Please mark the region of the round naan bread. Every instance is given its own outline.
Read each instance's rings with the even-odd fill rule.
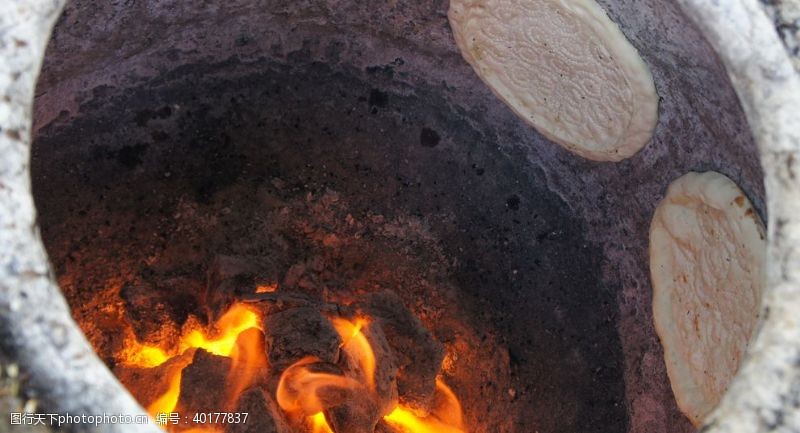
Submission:
[[[649,142],[656,126],[658,100],[652,76],[647,66],[615,23],[610,20],[602,8],[593,0],[451,0],[448,15],[455,39],[463,56],[492,91],[518,115],[549,139],[586,158],[601,161],[618,161],[634,155]]]
[[[716,406],[736,372],[758,321],[764,283],[764,267],[766,246],[764,226],[747,198],[735,183],[724,175],[714,172],[697,173],[691,172],[674,181],[656,210],[650,228],[650,268],[653,287],[653,311],[655,326],[663,347],[668,375],[679,408],[696,426]]]

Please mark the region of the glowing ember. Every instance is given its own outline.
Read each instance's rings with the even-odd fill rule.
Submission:
[[[354,323],[341,318],[332,318],[332,323],[342,339],[342,343],[341,347],[347,354],[352,359],[358,360],[364,376],[363,378],[371,392],[375,392],[375,370],[376,362],[374,353],[365,335],[360,331],[368,325],[368,320],[361,318],[357,319]]]
[[[266,367],[263,352],[258,354],[251,349],[258,346],[258,332],[245,332],[252,329],[254,331],[261,329],[260,316],[243,304],[235,304],[215,323],[210,332],[199,329],[189,330],[181,337],[177,353],[170,353],[159,347],[141,344],[134,338],[127,338],[121,357],[124,364],[144,368],[156,367],[178,355],[192,349],[201,348],[213,354],[232,358],[233,363],[229,374],[231,389],[229,393],[229,406],[235,405],[237,396],[251,381],[256,369]],[[169,381],[168,390],[148,406],[147,411],[154,417],[160,413],[169,413],[174,411],[180,394],[182,372],[189,360],[184,363],[173,367],[168,371]]]
[[[137,367],[148,368],[159,366],[175,356],[193,348],[201,348],[213,354],[221,356],[230,356],[239,334],[250,328],[261,329],[259,316],[243,304],[235,304],[222,316],[212,329],[216,331],[209,336],[205,331],[198,329],[191,330],[181,337],[178,351],[170,353],[159,347],[139,343],[132,334],[125,342],[125,347],[120,356],[124,364]]]
[[[320,360],[314,357],[305,357],[285,370],[281,377],[276,394],[277,402],[283,410],[290,413],[312,416],[330,407],[331,403],[326,404],[325,399],[322,393],[326,388],[332,389],[356,390],[364,387],[358,381],[335,374],[312,371],[308,366]]]
[[[159,413],[168,413],[172,411],[176,405],[179,397],[181,380],[181,370],[176,373],[171,374],[171,377],[168,391],[148,406],[147,410],[150,415],[154,417]]]
[[[252,328],[261,329],[260,321],[258,315],[243,304],[235,304],[221,317],[214,327],[219,333],[210,337],[202,331],[198,329],[192,331],[181,340],[180,351],[183,352],[191,348],[201,348],[213,354],[221,356],[229,356],[234,348],[239,334],[248,329]]]
[[[157,367],[171,358],[161,348],[153,346],[143,345],[138,342],[134,336],[130,336],[126,341],[121,357],[126,365],[130,365],[145,368]]]
[[[328,424],[323,413],[319,412],[311,417],[311,425],[312,433],[334,433]]]
[[[306,416],[313,433],[334,433],[322,412],[336,403],[327,402],[319,396],[323,389],[338,388],[354,392],[360,392],[365,386],[360,383],[344,376],[327,373],[316,373],[309,370],[308,366],[320,360],[313,357],[308,357],[299,361],[287,369],[281,377],[277,395],[278,402],[282,409],[291,413],[300,413]],[[441,379],[437,379],[436,384],[435,406],[427,417],[418,417],[411,410],[400,405],[384,417],[385,421],[402,433],[464,433],[461,406],[459,400],[452,391]],[[332,318],[332,322],[343,341],[341,347],[347,355],[357,360],[365,377],[363,379],[371,393],[375,393],[375,357],[374,352],[362,330],[368,325],[368,321],[362,318],[353,322],[340,318]]]
[[[238,335],[235,345],[230,353],[230,357],[233,361],[227,377],[228,393],[227,397],[228,405],[225,411],[233,411],[239,396],[254,380],[259,373],[267,371],[267,363],[264,353],[263,334],[255,327],[251,327]]]
[[[168,389],[147,407],[152,415],[174,412],[179,401],[183,371],[192,361],[191,350],[203,349],[215,355],[229,357],[231,361],[226,380],[226,407],[220,410],[233,411],[241,394],[268,370],[260,316],[244,304],[235,304],[215,323],[207,329],[196,328],[185,330],[179,341],[178,350],[170,350],[159,347],[140,344],[131,333],[120,355],[123,364],[143,368],[151,368],[164,365]],[[339,373],[338,367],[323,363],[317,357],[308,356],[294,363],[281,374],[275,397],[280,408],[312,433],[334,433],[325,415],[326,411],[344,404],[355,395],[377,401],[376,378],[376,356],[368,338],[370,319],[363,317],[351,320],[335,317],[329,320],[341,338],[341,353],[357,366],[355,378]],[[461,404],[453,392],[441,379],[437,379],[433,406],[428,417],[419,417],[409,408],[399,405],[382,418],[396,433],[464,433]],[[214,429],[203,427],[182,432],[211,433]],[[184,353],[188,355],[165,366],[166,362]]]
[[[279,286],[275,283],[271,284],[265,285],[260,285],[256,287],[256,293],[272,293],[277,291],[278,287]]]
[[[440,378],[436,380],[437,391],[437,404],[431,414],[424,418],[417,417],[410,410],[399,407],[383,419],[404,433],[463,433],[462,409],[459,400],[452,391]]]

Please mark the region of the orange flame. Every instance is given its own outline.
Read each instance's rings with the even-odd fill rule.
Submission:
[[[314,357],[305,357],[288,368],[282,373],[276,394],[276,398],[279,405],[283,410],[290,413],[301,414],[305,416],[313,416],[334,405],[330,401],[326,402],[321,393],[327,388],[349,390],[359,389],[363,386],[357,381],[343,376],[329,373],[311,371],[308,365],[320,361]]]
[[[384,420],[404,433],[464,433],[462,410],[459,400],[453,392],[441,379],[436,379],[436,398],[437,404],[428,416],[423,418],[417,416],[410,410],[401,406],[398,407],[388,415],[384,417]]]
[[[334,433],[327,421],[322,411],[334,406],[321,400],[318,393],[322,388],[329,387],[356,390],[363,386],[358,382],[342,376],[325,373],[315,373],[308,371],[306,365],[319,361],[315,358],[308,357],[296,363],[284,372],[280,381],[277,398],[280,406],[287,412],[301,413],[307,417],[312,433]],[[434,408],[429,415],[423,418],[418,416],[410,409],[400,405],[382,419],[402,433],[464,433],[462,407],[456,395],[442,380],[437,378]],[[351,359],[356,359],[361,367],[363,378],[372,393],[375,392],[375,376],[376,360],[374,352],[362,330],[369,324],[368,320],[361,318],[353,322],[340,318],[332,318],[331,322],[343,340],[341,347]],[[290,387],[296,391],[289,392]]]
[[[201,348],[213,354],[220,356],[230,356],[239,334],[250,328],[261,329],[259,317],[256,313],[243,304],[234,304],[214,325],[215,332],[210,336],[200,329],[194,329],[187,332],[181,337],[177,351],[170,353],[159,347],[140,343],[133,335],[125,340],[124,347],[120,356],[126,365],[147,368],[157,367],[175,356],[193,348]]]
[[[323,413],[319,412],[311,417],[311,425],[312,433],[334,433],[328,424]]]
[[[121,356],[124,364],[144,368],[157,367],[176,356],[194,348],[201,348],[215,355],[231,357],[233,361],[228,375],[233,379],[228,401],[231,406],[236,404],[236,399],[242,390],[250,384],[258,368],[267,366],[263,351],[253,349],[258,346],[261,326],[259,315],[243,304],[234,304],[211,328],[210,332],[200,329],[187,330],[180,339],[177,351],[170,352],[156,346],[141,344],[132,336],[126,340]],[[169,384],[167,391],[150,404],[146,410],[154,417],[159,413],[169,413],[174,411],[179,399],[182,372],[190,360],[172,368],[167,373]]]
[[[369,326],[369,319],[361,318],[351,321],[341,318],[332,318],[331,322],[342,339],[341,348],[344,354],[357,363],[361,371],[358,380],[338,374],[314,371],[312,364],[321,361],[313,357],[303,358],[285,370],[280,378],[275,398],[283,411],[305,418],[310,433],[334,433],[327,421],[323,411],[341,404],[354,392],[376,393],[376,355],[363,330]],[[177,350],[169,351],[159,347],[139,343],[133,335],[126,339],[121,358],[125,364],[145,368],[158,367],[178,355],[195,348],[201,348],[215,355],[230,357],[232,361],[228,376],[227,396],[228,410],[233,410],[239,395],[254,381],[256,376],[267,368],[259,315],[243,304],[235,304],[208,330],[196,328],[186,331],[180,338]],[[455,394],[441,379],[437,379],[433,410],[426,418],[419,417],[409,408],[399,405],[382,419],[400,433],[464,433],[461,404]],[[188,355],[185,362],[174,363],[167,373],[169,383],[168,390],[146,408],[151,415],[173,412],[179,400],[182,371],[191,360]],[[206,428],[197,428],[183,432],[209,433],[213,431]]]
[[[124,347],[119,356],[124,362],[124,364],[144,368],[150,368],[159,366],[171,358],[164,350],[156,346],[152,346],[139,343],[135,336],[131,333],[124,343]]]
[[[159,413],[168,413],[173,411],[178,401],[181,383],[181,373],[182,369],[181,369],[175,373],[171,374],[171,376],[168,390],[146,408],[149,414],[154,417]]]
[[[259,372],[265,372],[267,368],[267,363],[265,355],[264,338],[262,333],[257,327],[252,327],[239,334],[235,344],[230,354],[232,362],[227,379],[228,395],[227,400],[229,404],[227,410],[233,411],[239,395],[251,384]]]
[[[359,360],[358,361],[365,380],[370,391],[375,392],[376,387],[375,382],[375,375],[376,361],[373,349],[362,331],[362,329],[368,325],[368,321],[363,318],[356,319],[355,324],[349,321],[341,318],[333,318],[331,321],[335,329],[342,339],[342,343],[340,347],[353,359]]]
[[[234,304],[216,323],[214,327],[217,331],[216,335],[209,336],[201,330],[197,329],[191,331],[181,339],[180,350],[182,352],[191,348],[201,348],[215,355],[229,357],[234,348],[239,334],[248,329],[253,328],[261,329],[259,317],[257,314],[244,304]]]
[[[261,285],[257,286],[255,292],[258,293],[272,293],[277,291],[278,287],[277,283],[270,283],[272,284]]]

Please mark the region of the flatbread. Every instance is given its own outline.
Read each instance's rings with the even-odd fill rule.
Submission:
[[[732,180],[716,172],[697,173],[691,172],[676,180],[669,186],[666,196],[657,207],[650,228],[650,268],[653,287],[653,311],[655,326],[664,350],[667,372],[680,410],[697,426],[718,403],[736,372],[758,321],[764,284],[764,267],[766,246],[764,226],[745,195]]]
[[[464,58],[493,92],[519,116],[552,141],[585,158],[601,161],[618,161],[632,156],[650,141],[657,122],[658,99],[650,70],[617,26],[594,0],[451,0],[448,16],[455,40]]]

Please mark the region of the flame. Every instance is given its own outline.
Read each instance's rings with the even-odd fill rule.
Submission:
[[[259,317],[256,313],[243,304],[234,304],[216,323],[214,327],[218,332],[218,334],[210,337],[200,329],[196,329],[189,332],[182,340],[180,346],[181,353],[191,348],[201,348],[215,355],[229,357],[235,346],[238,336],[247,329],[254,328],[261,329]]]
[[[306,357],[288,368],[281,377],[277,394],[278,402],[282,409],[290,413],[298,413],[307,417],[312,433],[334,433],[324,415],[323,411],[336,405],[320,398],[319,391],[328,387],[354,391],[364,387],[360,382],[343,376],[327,373],[317,373],[309,370],[307,365],[320,361],[313,357]],[[437,377],[436,384],[435,405],[427,417],[419,417],[409,408],[399,405],[382,419],[402,433],[464,433],[462,407],[456,395],[441,379]],[[352,322],[342,318],[332,318],[331,322],[343,341],[340,346],[351,359],[357,360],[361,368],[363,379],[372,394],[376,393],[375,380],[376,357],[373,350],[363,331],[369,324],[368,319],[360,318]]]
[[[323,413],[319,412],[309,418],[312,420],[310,421],[312,433],[334,433],[328,424]]]
[[[398,407],[388,415],[384,417],[384,420],[404,433],[464,433],[462,410],[460,402],[454,393],[441,379],[437,378],[436,383],[436,405],[428,416],[423,418],[417,416],[410,410],[401,406]]]
[[[397,428],[403,433],[464,433],[463,429],[449,425],[429,416],[425,418],[420,418],[416,416],[409,410],[398,407],[391,413],[383,418],[385,421]]]
[[[236,342],[230,354],[232,361],[231,367],[226,381],[228,388],[228,396],[227,400],[229,404],[228,410],[232,412],[239,395],[251,384],[259,372],[264,372],[267,368],[267,363],[265,355],[264,340],[262,332],[257,327],[250,327],[238,335]]]
[[[124,347],[120,356],[124,364],[144,368],[150,368],[159,366],[175,356],[193,348],[201,348],[213,354],[220,356],[230,356],[239,334],[250,328],[261,329],[259,316],[243,304],[235,304],[213,325],[217,332],[210,335],[200,329],[192,329],[185,333],[180,340],[177,353],[170,353],[157,346],[142,344],[132,335],[125,340]]]
[[[197,328],[185,331],[179,341],[178,350],[171,352],[157,346],[142,344],[132,335],[126,340],[120,356],[124,364],[144,368],[150,368],[160,366],[176,356],[196,348],[201,348],[213,354],[233,358],[229,375],[228,409],[233,409],[239,394],[251,383],[258,370],[266,367],[266,359],[260,343],[260,333],[261,327],[259,315],[244,304],[235,304],[208,330]],[[185,362],[173,366],[167,373],[168,389],[146,408],[153,418],[159,413],[167,413],[174,412],[179,399],[182,371],[192,359],[188,358]],[[201,428],[193,430],[206,432],[210,430]]]
[[[361,371],[357,379],[334,373],[315,371],[313,364],[321,361],[314,357],[305,357],[286,369],[281,375],[276,394],[277,403],[285,412],[304,418],[311,433],[334,433],[324,416],[324,411],[341,404],[353,393],[376,394],[376,356],[364,331],[371,324],[367,318],[358,318],[352,321],[337,317],[330,320],[342,340],[341,348],[344,354],[357,363]],[[195,328],[186,330],[179,340],[178,349],[170,351],[160,347],[139,343],[132,333],[126,340],[120,356],[124,364],[145,368],[157,367],[190,350],[201,348],[215,355],[228,357],[232,360],[226,388],[228,410],[234,410],[237,398],[255,379],[257,375],[267,369],[259,315],[244,304],[235,304],[208,329]],[[455,394],[441,379],[437,379],[434,406],[427,417],[419,417],[409,408],[399,405],[383,418],[385,422],[401,433],[464,433],[461,404]],[[182,370],[192,361],[188,353],[186,359],[172,364],[166,374],[168,382],[167,391],[149,405],[147,409],[151,415],[174,412],[180,396]],[[215,430],[205,428],[194,428],[183,432],[209,433]]]
[[[367,320],[363,318],[356,319],[355,323],[349,321],[341,318],[333,318],[331,321],[335,329],[342,339],[342,343],[340,347],[353,359],[359,360],[358,361],[365,380],[370,391],[375,392],[376,387],[375,382],[375,370],[376,362],[374,352],[366,337],[362,331],[368,324]]]
[[[256,287],[256,293],[272,293],[277,291],[278,287],[277,283],[272,283],[270,284],[264,285],[260,285]]]
[[[136,339],[134,335],[125,340],[124,348],[120,356],[126,365],[136,366],[143,368],[149,368],[156,367],[168,361],[171,357],[163,350],[159,347],[141,344]]]
[[[155,417],[156,414],[161,413],[169,413],[173,411],[178,401],[181,383],[181,370],[171,375],[170,382],[168,390],[152,403],[147,408],[148,413]]]
[[[327,388],[346,390],[353,390],[362,388],[361,384],[356,380],[339,375],[321,372],[315,372],[310,369],[309,365],[320,361],[315,357],[310,356],[302,359],[285,370],[281,376],[276,394],[276,398],[279,405],[283,410],[290,413],[301,414],[305,416],[313,416],[334,405],[326,401],[321,394]]]

